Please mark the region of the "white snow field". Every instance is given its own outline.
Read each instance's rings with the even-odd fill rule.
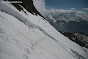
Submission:
[[[60,33],[54,28],[44,19],[40,16],[37,15],[37,16],[30,13],[23,8],[23,10],[19,11],[13,6],[10,4],[0,4],[0,11],[1,9],[0,14],[0,59],[88,59],[88,49],[84,48],[73,42],[68,39],[68,38],[64,36]],[[25,13],[26,11],[26,15]]]

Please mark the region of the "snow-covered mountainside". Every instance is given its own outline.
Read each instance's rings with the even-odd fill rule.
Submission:
[[[45,15],[45,18],[58,30],[66,32],[82,32],[88,34],[88,12],[76,11],[66,12],[68,11],[64,12],[56,11],[55,10],[51,12],[47,15]]]
[[[35,12],[31,10],[30,12],[31,7],[32,8],[34,8],[33,10],[37,10],[34,7],[32,3],[32,0],[26,0],[24,1],[22,0],[22,4],[17,4],[15,7],[13,3],[13,5],[8,3],[9,4],[0,3],[0,59],[88,59],[88,49],[85,48],[73,42],[59,32],[44,19],[37,11]],[[32,4],[28,4],[28,6],[26,4],[26,8],[24,4],[27,2],[29,2]],[[28,7],[30,5],[32,5],[29,8]],[[0,0],[1,3],[2,0]],[[29,9],[29,11],[27,10]]]

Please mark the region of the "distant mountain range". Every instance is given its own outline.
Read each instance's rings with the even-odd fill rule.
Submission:
[[[47,20],[48,21],[49,21],[51,25],[53,25],[56,29],[61,31],[64,32],[82,32],[86,34],[88,34],[88,12],[75,11],[71,12],[63,12],[57,11],[53,11],[51,12],[47,15],[45,15],[45,17]]]

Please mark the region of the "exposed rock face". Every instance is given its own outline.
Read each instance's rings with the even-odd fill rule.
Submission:
[[[88,48],[88,35],[85,34],[80,32],[60,32],[65,36],[69,38],[69,39],[75,42],[81,46],[84,47]]]
[[[12,3],[18,10],[22,10],[21,5],[23,7],[28,11],[33,14],[36,14],[37,16],[37,14],[43,17],[44,18],[36,9],[33,4],[33,0],[7,0],[10,1],[22,1],[22,3]]]

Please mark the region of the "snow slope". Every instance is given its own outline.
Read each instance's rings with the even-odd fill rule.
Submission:
[[[0,6],[1,11],[0,12],[0,59],[87,59],[88,57],[88,49],[82,47],[71,41],[66,37],[64,36],[55,29],[44,19],[41,16],[37,15],[37,16],[30,13],[26,10],[23,7],[23,10],[19,11],[14,7],[10,4],[4,4]],[[5,8],[5,9],[2,7],[3,5]],[[26,15],[25,13],[26,11]]]

